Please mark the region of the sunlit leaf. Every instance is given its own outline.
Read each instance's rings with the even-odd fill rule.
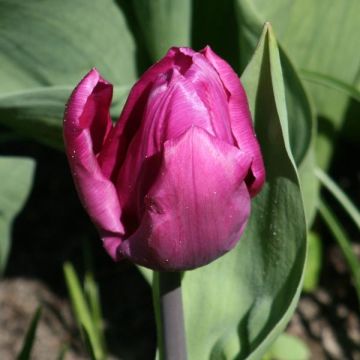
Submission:
[[[0,123],[28,136],[35,138],[43,143],[61,148],[61,122],[66,101],[72,89],[91,68],[96,67],[104,77],[112,83],[121,86],[133,83],[137,77],[135,41],[120,7],[110,0],[97,1],[93,0],[60,1],[54,0],[43,1],[31,0],[24,1],[20,0],[0,0]]]
[[[256,40],[261,31],[262,24],[266,21],[270,21],[281,44],[298,68],[313,72],[320,73],[352,86],[359,80],[359,73],[360,39],[358,35],[360,28],[358,17],[360,10],[360,2],[356,0],[346,0],[334,2],[329,6],[328,0],[297,0],[285,2],[281,0],[236,0],[236,4],[239,23],[240,52],[243,66],[248,62],[256,45]],[[308,84],[309,89],[321,121],[319,128],[317,160],[319,165],[322,169],[328,165],[333,147],[333,136],[342,125],[347,105],[348,96],[334,89],[317,84]]]

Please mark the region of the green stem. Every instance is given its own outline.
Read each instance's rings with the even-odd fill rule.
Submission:
[[[187,358],[183,310],[181,288],[181,274],[178,272],[159,272],[159,292],[160,314],[160,320],[162,343],[162,356],[164,360],[186,360]]]

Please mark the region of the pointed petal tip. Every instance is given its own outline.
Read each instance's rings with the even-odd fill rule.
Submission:
[[[70,96],[65,108],[64,119],[64,132],[70,130],[72,131],[77,128],[80,128],[80,121],[81,115],[86,105],[88,99],[92,94],[97,86],[99,84],[112,90],[112,84],[103,79],[100,74],[96,68],[92,68],[82,79],[75,88]]]

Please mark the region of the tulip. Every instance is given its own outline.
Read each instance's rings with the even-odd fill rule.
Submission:
[[[259,192],[264,182],[265,174],[261,152],[255,135],[245,92],[237,75],[228,64],[208,47],[200,52],[196,52],[189,48],[171,48],[165,57],[146,71],[132,89],[118,121],[113,125],[109,112],[112,96],[112,85],[102,78],[96,69],[91,70],[74,90],[68,102],[64,119],[64,137],[66,150],[74,180],[81,202],[100,233],[104,246],[114,260],[126,258],[136,263],[155,270],[171,271],[188,270],[207,264],[232,249],[240,239],[250,214],[251,198]]]

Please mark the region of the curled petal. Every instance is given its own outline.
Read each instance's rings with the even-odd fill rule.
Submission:
[[[227,63],[212,51],[210,47],[206,47],[202,52],[211,63],[217,71],[225,87],[228,91],[230,95],[229,100],[229,109],[232,131],[239,147],[241,149],[253,157],[253,161],[251,168],[253,178],[248,179],[248,183],[250,194],[254,197],[260,190],[265,180],[265,171],[262,157],[259,145],[255,135],[251,121],[251,116],[247,100],[246,94],[237,75]]]
[[[109,111],[112,95],[112,85],[102,79],[96,69],[92,69],[83,79],[73,92],[69,100],[64,117],[64,138],[66,151],[74,181],[81,201],[93,221],[98,228],[110,252],[115,250],[113,244],[114,238],[119,240],[123,230],[119,220],[121,211],[115,188],[111,181],[103,174],[97,160],[97,155],[112,128]]]
[[[251,164],[251,158],[244,152],[210,135],[204,130],[194,126],[179,138],[165,142],[162,164],[157,178],[150,189],[145,199],[145,205],[140,226],[134,234],[119,247],[119,254],[150,268],[162,270],[187,270],[204,265],[217,258],[235,246],[243,231],[250,213],[250,196],[244,181]]]

